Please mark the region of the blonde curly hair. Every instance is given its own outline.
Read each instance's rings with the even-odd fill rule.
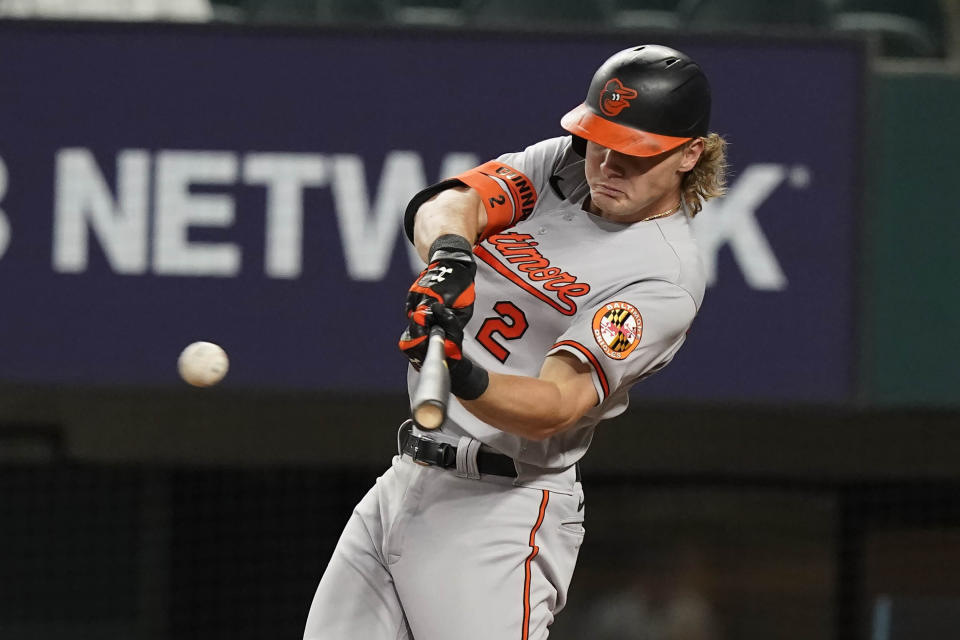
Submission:
[[[700,139],[704,140],[704,149],[695,167],[684,175],[681,184],[681,195],[693,217],[702,210],[703,204],[706,200],[724,195],[726,191],[726,183],[728,166],[726,156],[727,141],[717,133],[711,133]]]

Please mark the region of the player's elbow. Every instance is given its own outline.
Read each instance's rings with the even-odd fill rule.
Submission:
[[[558,425],[556,426],[551,425],[546,427],[541,427],[535,430],[531,431],[526,439],[536,442],[544,441],[561,433],[567,429]]]
[[[530,439],[542,441],[560,434],[576,426],[591,407],[595,406],[598,398],[588,375],[584,376],[572,377],[560,382],[554,382],[553,393],[549,401],[545,404],[536,428]]]
[[[592,380],[592,370],[589,364],[582,362],[574,355],[564,352],[559,352],[546,358],[541,369],[540,380],[544,396],[539,397],[541,409],[539,416],[538,427],[531,439],[542,440],[558,435],[576,426],[587,412],[596,405],[599,399]]]
[[[574,412],[568,411],[564,411],[561,407],[557,407],[557,411],[549,414],[532,429],[527,437],[531,440],[536,441],[543,441],[560,434],[575,426],[583,415],[582,411]]]

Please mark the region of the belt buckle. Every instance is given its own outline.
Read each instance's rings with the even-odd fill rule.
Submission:
[[[427,467],[432,465],[429,462],[420,460],[417,456],[418,456],[420,448],[420,443],[422,439],[416,436],[412,436],[415,440],[413,447],[413,451],[411,455],[411,458],[413,462],[421,466]]]

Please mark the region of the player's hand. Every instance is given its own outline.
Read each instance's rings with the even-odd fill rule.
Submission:
[[[418,372],[426,355],[430,328],[435,325],[442,327],[445,335],[444,349],[450,377],[450,392],[462,400],[475,400],[485,392],[489,384],[489,373],[461,353],[464,334],[464,326],[455,312],[436,301],[428,308],[411,314],[411,322],[398,343]]]
[[[428,307],[423,307],[410,314],[408,326],[401,336],[398,346],[418,371],[425,357],[429,340],[429,331],[432,326],[439,325],[444,329],[445,337],[444,347],[448,366],[453,367],[462,359],[462,345],[464,333],[463,325],[456,313],[438,302],[434,302]]]
[[[475,297],[474,282],[476,267],[470,243],[464,238],[452,234],[439,237],[431,246],[429,263],[410,288],[406,300],[406,314],[412,325],[414,314],[427,311],[433,303],[438,302],[451,309],[465,326],[472,316]]]
[[[451,234],[442,236],[435,241],[430,249],[430,262],[411,286],[406,299],[406,311],[408,326],[400,338],[399,347],[418,371],[426,353],[429,329],[434,322],[432,308],[435,304],[438,309],[445,309],[456,318],[462,330],[472,316],[475,297],[474,288],[475,264],[470,243],[463,237]],[[459,359],[459,343],[455,349],[451,348]]]

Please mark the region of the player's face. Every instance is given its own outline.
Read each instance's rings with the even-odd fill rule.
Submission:
[[[612,150],[590,141],[587,142],[585,173],[591,196],[590,211],[605,218],[621,222],[635,222],[669,210],[677,205],[680,199],[680,187],[683,175],[694,167],[703,149],[703,139],[698,139],[657,156],[647,157],[631,156]]]

